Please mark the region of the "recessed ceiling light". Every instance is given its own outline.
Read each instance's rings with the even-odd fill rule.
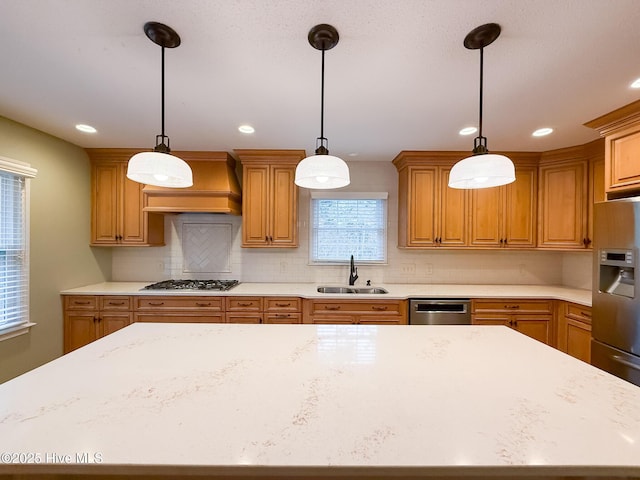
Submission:
[[[640,78],[639,78],[635,80],[635,81],[631,83],[630,87],[636,89],[640,88]]]
[[[352,152],[348,154],[348,156],[353,157],[355,157],[359,155],[357,152]]]
[[[95,128],[89,125],[83,124],[78,124],[74,127],[78,130],[85,133],[96,133],[97,131]]]
[[[535,130],[532,134],[532,136],[537,137],[545,136],[548,135],[553,132],[553,129],[552,128],[544,127],[546,128],[542,128]]]
[[[475,127],[466,127],[462,129],[459,132],[460,135],[470,135],[477,132],[477,128]]]
[[[246,134],[250,134],[255,132],[255,130],[252,126],[248,125],[242,125],[238,127],[238,129],[239,131]]]

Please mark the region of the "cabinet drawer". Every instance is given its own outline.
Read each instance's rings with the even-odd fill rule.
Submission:
[[[591,308],[589,307],[571,303],[566,303],[566,317],[578,320],[591,325]]]
[[[104,310],[127,311],[131,310],[131,297],[127,296],[101,296],[99,299],[100,310]]]
[[[72,296],[64,296],[64,308],[67,310],[98,310],[98,296],[82,295],[74,295]]]
[[[290,312],[300,312],[302,304],[301,298],[295,297],[265,297],[265,311],[268,312],[276,311],[279,312],[285,311]]]
[[[268,323],[273,324],[277,323],[292,324],[302,323],[302,313],[286,313],[266,313],[264,317],[264,323]]]
[[[143,312],[145,313],[134,313],[134,322],[176,323],[225,323],[224,313],[207,315],[194,312],[186,312],[182,313],[174,312],[150,313]]]
[[[472,313],[489,312],[529,313],[552,313],[552,302],[548,300],[532,300],[528,299],[518,300],[482,299],[480,300],[473,300],[472,305]]]
[[[226,297],[226,311],[251,311],[262,312],[262,297]]]
[[[165,296],[152,296],[148,297],[136,297],[136,311],[155,310],[196,310],[219,311],[223,311],[223,297],[209,297]]]
[[[380,300],[360,301],[356,300],[352,301],[335,301],[312,300],[311,311],[313,314],[324,313],[336,313],[340,312],[355,313],[368,313],[395,314],[399,315],[402,313],[401,302],[397,301],[386,301]]]
[[[226,323],[242,323],[257,324],[262,323],[262,313],[259,312],[255,313],[233,312],[226,314]]]

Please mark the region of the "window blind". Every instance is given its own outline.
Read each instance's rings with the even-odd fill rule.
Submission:
[[[358,262],[377,263],[386,263],[386,194],[357,194],[345,192],[341,194],[312,194],[311,223],[311,263],[344,263],[349,261],[351,254]]]
[[[21,163],[0,158],[0,335],[17,330],[29,323],[29,295],[28,234],[27,183],[29,178],[35,176],[35,170]]]

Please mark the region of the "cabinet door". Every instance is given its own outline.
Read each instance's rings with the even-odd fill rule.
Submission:
[[[587,166],[585,161],[577,161],[560,165],[545,165],[540,167],[539,213],[541,217],[539,224],[538,247],[571,248],[584,249],[587,235],[586,227],[587,213]]]
[[[297,247],[297,196],[298,191],[294,182],[295,174],[295,166],[287,165],[272,165],[270,171],[270,181],[271,189],[270,198],[271,202],[269,207],[270,215],[269,229],[268,233],[270,246]]]
[[[512,327],[521,333],[522,333],[543,343],[548,344],[550,343],[550,322],[551,318],[546,316],[534,317],[513,316]]]
[[[493,187],[495,188],[475,189],[470,192],[471,200],[471,210],[470,215],[471,219],[470,244],[474,246],[483,246],[500,247],[504,239],[501,214],[504,202],[504,187]]]
[[[640,158],[640,133],[638,125],[634,125],[633,127],[610,136],[606,138],[606,155],[608,162],[606,173],[607,180],[606,191],[614,193],[640,189],[640,163],[637,158]]]
[[[83,346],[96,340],[99,335],[97,323],[98,312],[73,312],[65,312],[64,339],[64,352],[67,353]]]
[[[118,208],[121,202],[119,188],[119,165],[116,163],[93,164],[92,173],[92,217],[91,234],[92,232],[91,244],[100,245],[112,245],[117,243],[118,237],[119,222]]]
[[[516,169],[516,180],[512,183],[505,186],[506,203],[504,213],[504,247],[535,247],[536,220],[537,172],[536,167],[521,167]]]
[[[411,167],[410,169],[409,220],[409,239],[408,246],[434,246],[436,235],[436,210],[437,180],[437,167],[425,167],[415,168]]]
[[[594,203],[606,201],[605,184],[605,164],[604,157],[593,159],[589,162],[589,189],[588,212],[588,247],[592,248],[593,235]]]
[[[100,336],[105,336],[127,326],[132,322],[132,314],[128,312],[117,313],[111,312],[101,312],[98,322],[100,329]]]
[[[467,209],[467,191],[462,189],[453,189],[448,186],[449,176],[451,168],[440,168],[440,178],[439,213],[438,246],[463,246],[467,244],[467,232],[468,228]]]
[[[242,231],[243,239],[242,237],[243,246],[266,246],[268,242],[268,189],[269,166],[251,166],[245,166],[244,174],[242,202],[243,202]]]
[[[145,236],[143,216],[143,194],[142,190],[144,185],[126,178],[126,173],[127,163],[120,164],[121,171],[120,174],[122,193],[122,214],[120,234],[122,243],[131,244],[144,244],[146,240]]]

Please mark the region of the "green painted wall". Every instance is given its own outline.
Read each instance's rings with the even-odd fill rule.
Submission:
[[[31,213],[30,232],[31,249],[30,262],[30,320],[38,324],[27,334],[0,342],[0,383],[41,365],[61,355],[63,351],[63,328],[62,307],[59,292],[65,289],[105,281],[111,278],[111,249],[89,248],[90,230],[90,167],[88,158],[83,149],[59,139],[0,116],[0,155],[28,163],[39,171],[36,178],[31,181],[30,209]]]

